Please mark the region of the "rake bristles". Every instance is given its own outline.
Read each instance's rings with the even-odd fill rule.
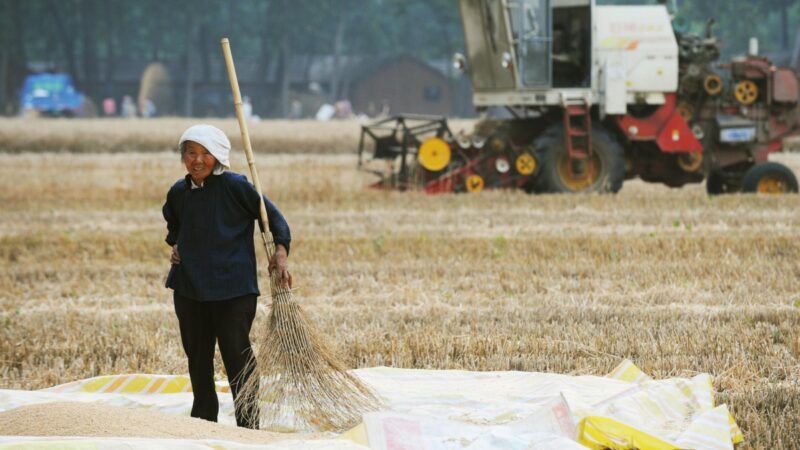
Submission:
[[[254,370],[254,375],[241,387],[241,402],[255,402],[257,409],[251,404],[244,409],[251,414],[258,413],[260,428],[276,431],[315,430],[333,430],[340,431],[357,425],[362,419],[363,413],[379,409],[383,402],[357,378],[348,372],[324,339],[309,322],[304,312],[294,300],[289,289],[282,287],[276,273],[271,279],[272,293],[272,305],[266,333],[258,342],[254,359],[255,369],[248,367],[243,373]]]

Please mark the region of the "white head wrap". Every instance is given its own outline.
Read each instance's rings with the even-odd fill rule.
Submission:
[[[229,157],[231,145],[229,140],[223,131],[211,125],[203,124],[200,124],[189,127],[180,138],[179,145],[181,149],[185,141],[193,141],[205,147],[207,151],[213,155],[219,163],[214,169],[213,173],[217,175],[221,174],[225,169],[230,169]]]

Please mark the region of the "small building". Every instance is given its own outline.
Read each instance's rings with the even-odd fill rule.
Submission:
[[[390,114],[409,113],[448,115],[452,114],[454,105],[452,84],[444,74],[421,60],[407,55],[403,55],[383,60],[373,65],[362,64],[355,68],[358,72],[350,76],[349,96],[354,111],[374,115],[381,112],[386,105]]]
[[[449,61],[426,62],[409,55],[381,58],[357,55],[341,55],[337,60],[331,55],[315,55],[297,54],[291,56],[287,69],[288,83],[281,83],[281,67],[276,57],[267,62],[242,57],[235,62],[242,95],[251,97],[254,113],[263,117],[282,117],[281,88],[286,85],[288,103],[300,103],[303,117],[312,117],[321,105],[339,100],[350,100],[353,113],[375,116],[387,110],[391,114],[409,113],[465,116],[473,114],[468,79],[462,75],[451,80],[446,73]],[[233,114],[230,86],[222,57],[218,55],[192,61],[191,76],[184,60],[166,60],[161,62],[170,76],[169,97],[157,111],[157,115],[185,115],[189,109],[194,117],[225,117]],[[100,77],[95,86],[95,103],[100,104],[104,98],[111,97],[120,105],[124,96],[139,97],[143,72],[152,61],[119,58],[109,67],[109,61],[98,60]],[[80,70],[73,76],[78,84],[87,82]],[[335,79],[337,89],[331,86]],[[192,98],[187,103],[187,93]]]

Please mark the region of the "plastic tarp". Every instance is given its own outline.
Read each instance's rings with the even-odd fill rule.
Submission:
[[[389,450],[421,449],[535,449],[540,450],[601,448],[654,450],[687,448],[717,450],[728,450],[744,438],[725,405],[714,405],[711,377],[704,373],[691,378],[651,379],[629,361],[625,361],[606,377],[580,376],[527,372],[481,372],[402,369],[379,367],[352,371],[385,399],[387,410],[365,414],[361,424],[345,433],[322,440],[296,440],[258,446],[227,441],[120,438],[53,438],[6,436],[0,437],[0,449],[34,445],[38,448],[139,448],[224,449],[367,448]],[[96,377],[37,391],[0,390],[0,411],[25,405],[56,401],[100,402],[120,406],[152,409],[168,413],[189,415],[192,399],[188,377],[137,374]],[[219,423],[234,424],[232,400],[225,382],[217,382],[220,401]]]

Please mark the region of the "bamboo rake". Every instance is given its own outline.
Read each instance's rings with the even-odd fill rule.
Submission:
[[[300,307],[293,299],[291,290],[281,284],[279,271],[274,271],[270,278],[273,299],[267,331],[258,344],[255,357],[242,373],[254,373],[241,388],[237,403],[244,402],[245,409],[253,421],[258,420],[260,428],[276,430],[343,430],[359,424],[364,412],[379,409],[383,404],[376,395],[356,377],[349,373],[324,338],[317,332]],[[260,214],[265,229],[261,233],[267,257],[270,261],[274,252],[274,244],[266,229],[268,221],[246,122],[242,110],[242,102],[228,38],[222,38],[221,43],[233,95],[233,99],[248,164],[255,187],[261,197]]]
[[[229,42],[227,38],[222,38],[221,43],[233,95],[233,101],[247,161],[254,185],[260,197],[260,217],[264,228],[261,232],[262,240],[264,245],[268,260],[271,260],[274,250],[271,244],[271,239],[267,238],[268,217],[265,205],[263,199],[261,184],[255,164],[253,151],[247,125],[242,109],[242,100]]]

